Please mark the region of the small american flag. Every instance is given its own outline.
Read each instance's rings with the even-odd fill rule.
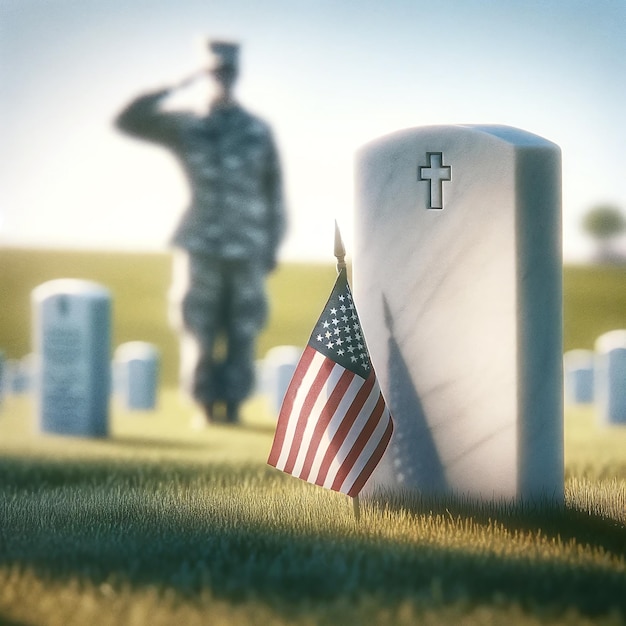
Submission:
[[[360,492],[385,452],[393,431],[393,424],[373,370],[347,280],[346,269],[341,269],[330,297],[316,325],[294,373],[283,402],[268,463],[278,469],[304,480],[354,497]]]

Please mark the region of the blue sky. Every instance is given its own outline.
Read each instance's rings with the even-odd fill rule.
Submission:
[[[585,253],[587,242],[579,227],[580,217],[593,203],[612,202],[626,209],[626,2],[622,0],[413,0],[266,0],[262,2],[234,0],[4,0],[0,6],[0,106],[2,134],[0,181],[0,244],[140,249],[162,249],[186,202],[187,191],[176,165],[165,151],[123,137],[111,127],[112,118],[126,102],[140,92],[173,83],[203,64],[202,42],[208,37],[232,38],[242,42],[242,74],[238,92],[240,102],[272,123],[282,155],[291,226],[283,250],[283,258],[327,258],[332,255],[333,219],[338,218],[350,252],[353,215],[353,162],[355,150],[370,140],[399,129],[430,124],[491,123],[514,125],[556,142],[563,150],[564,246],[569,258]],[[200,85],[179,95],[174,106],[196,106],[207,98],[209,89]]]

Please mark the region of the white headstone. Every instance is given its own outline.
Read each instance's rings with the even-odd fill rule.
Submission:
[[[109,291],[98,283],[74,279],[59,279],[42,284],[33,291],[33,342],[38,371],[37,382],[37,409],[40,428],[43,432],[82,436],[107,436],[108,430],[110,375],[111,298]]]
[[[14,394],[24,394],[31,393],[35,388],[37,376],[37,360],[34,354],[28,354],[20,359],[13,359],[9,360],[7,377],[10,391]]]
[[[7,382],[7,360],[4,351],[0,350],[0,406],[1,406],[6,392]]]
[[[152,410],[156,408],[157,399],[159,364],[159,351],[153,344],[141,341],[133,341],[122,344],[116,349],[114,357],[115,370],[117,379],[117,391],[121,397],[126,408],[130,410]]]
[[[590,350],[577,349],[568,351],[564,355],[564,377],[565,399],[571,404],[588,404],[594,402],[594,366],[595,356],[594,352]]]
[[[604,334],[597,339],[595,346],[597,355],[596,360],[596,387],[597,405],[601,422],[607,424],[626,424],[626,330],[615,330]]]
[[[290,382],[302,353],[302,349],[295,346],[277,346],[268,350],[263,361],[263,379],[265,388],[265,392],[269,397],[271,410],[278,416],[283,400]]]
[[[366,488],[412,488],[431,493],[454,493],[481,499],[563,499],[564,479],[563,442],[561,208],[560,150],[553,142],[511,127],[458,125],[409,129],[387,136],[364,146],[358,154],[355,247],[353,267],[355,300],[378,379],[396,423],[390,448]]]

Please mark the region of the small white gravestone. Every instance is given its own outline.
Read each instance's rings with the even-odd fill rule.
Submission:
[[[594,400],[594,369],[595,353],[590,350],[577,349],[568,351],[564,355],[564,382],[565,398],[568,403],[573,404],[591,404]]]
[[[6,389],[7,383],[7,362],[4,351],[0,350],[0,407],[3,401]]]
[[[626,330],[614,330],[601,335],[596,341],[596,391],[598,411],[601,422],[607,424],[626,424]]]
[[[255,360],[254,367],[254,386],[253,395],[268,395],[268,386],[265,366],[264,359],[260,358]]]
[[[564,484],[562,348],[561,183],[560,148],[540,137],[512,127],[459,125],[407,129],[374,141],[361,149],[357,159],[357,206],[353,270],[355,299],[378,379],[394,419],[394,435],[387,453],[365,489],[415,488],[425,493],[454,493],[476,499],[509,500],[527,499],[563,501]]]
[[[36,383],[37,371],[36,358],[34,354],[29,354],[20,359],[10,359],[7,364],[7,388],[13,394],[26,394],[30,393],[34,390]]]
[[[302,353],[302,349],[295,346],[277,346],[268,350],[263,361],[263,377],[265,392],[269,397],[272,411],[277,417],[288,387]]]
[[[22,391],[19,384],[20,377],[19,375],[21,366],[19,360],[15,359],[7,359],[4,365],[3,382],[5,394],[14,394],[21,393]]]
[[[95,282],[73,279],[60,279],[47,282],[34,289],[32,294],[33,310],[33,343],[38,372],[37,381],[37,408],[40,430],[49,433],[84,436],[106,436],[108,431],[110,372],[111,300],[109,290]]]
[[[114,354],[115,373],[117,380],[116,389],[121,397],[126,408],[130,410],[152,410],[156,408],[157,399],[159,364],[159,351],[153,344],[141,341],[132,341],[119,345]]]

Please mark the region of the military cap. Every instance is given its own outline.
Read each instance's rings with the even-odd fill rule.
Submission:
[[[211,55],[211,68],[213,71],[226,68],[230,68],[236,70],[238,69],[239,53],[239,44],[232,42],[209,40],[208,45]]]

